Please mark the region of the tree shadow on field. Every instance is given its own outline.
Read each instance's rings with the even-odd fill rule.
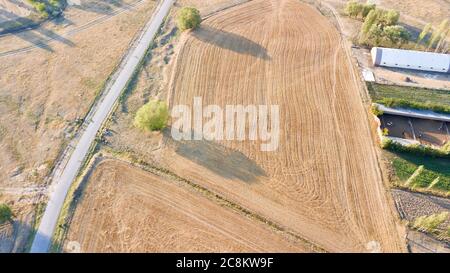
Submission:
[[[271,59],[267,52],[267,50],[259,44],[244,37],[237,34],[232,33],[217,29],[207,26],[202,26],[197,29],[190,34],[201,41],[226,49],[233,51],[240,54],[244,54],[248,55],[265,60],[269,60]]]
[[[170,127],[163,132],[167,144],[174,148],[175,152],[179,155],[202,166],[226,179],[238,179],[247,183],[256,182],[258,177],[262,177],[267,176],[263,169],[241,152],[231,149],[212,141],[202,140],[185,140],[177,141],[172,138]]]
[[[37,47],[45,50],[53,53],[53,50],[49,44],[50,41],[56,41],[64,44],[73,48],[75,45],[72,41],[64,37],[49,29],[46,29],[45,26],[40,25],[28,18],[22,17],[16,18],[14,14],[4,10],[0,10],[0,19],[10,20],[11,22],[13,19],[16,25],[16,29],[9,31],[5,31],[6,26],[5,26],[7,22],[0,24],[0,34],[8,33],[28,42]]]
[[[99,14],[103,14],[107,15],[109,14],[113,14],[114,11],[119,8],[128,10],[133,9],[131,5],[121,0],[97,0],[95,1],[81,2],[80,5],[73,5],[73,7],[84,11],[93,12]]]

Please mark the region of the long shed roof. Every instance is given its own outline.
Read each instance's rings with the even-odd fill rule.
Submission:
[[[409,50],[405,50],[389,48],[373,47],[371,53],[374,65],[403,68],[406,69],[411,69],[446,73],[450,73],[450,55],[437,53]]]

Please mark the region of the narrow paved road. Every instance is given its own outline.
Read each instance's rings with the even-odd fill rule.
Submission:
[[[96,108],[88,125],[84,129],[79,140],[66,165],[60,175],[54,176],[51,184],[52,190],[49,195],[49,200],[32,245],[30,252],[48,252],[51,241],[60,212],[69,189],[79,170],[88,152],[91,145],[95,139],[96,135],[102,124],[108,116],[115,103],[129,80],[132,76],[140,61],[144,56],[146,51],[175,0],[163,0],[146,26],[138,40],[136,46],[131,50],[118,71],[118,75],[108,89],[103,99]]]

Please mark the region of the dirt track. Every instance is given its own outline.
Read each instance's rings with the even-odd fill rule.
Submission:
[[[404,241],[397,225],[393,204],[384,188],[364,108],[359,95],[358,83],[354,79],[344,50],[339,43],[340,35],[329,21],[313,8],[294,0],[257,0],[222,12],[207,19],[198,30],[185,35],[174,70],[169,99],[172,104],[192,104],[194,96],[202,96],[204,104],[215,104],[222,106],[229,104],[279,104],[281,117],[280,144],[277,152],[260,152],[259,143],[233,141],[218,143],[195,141],[177,144],[166,137],[166,148],[161,154],[162,162],[177,174],[196,182],[257,213],[274,221],[328,251],[404,251]]]
[[[264,225],[212,202],[197,192],[119,161],[111,160],[106,160],[98,164],[90,179],[81,203],[77,208],[66,242],[69,247],[76,242],[80,243],[81,252],[206,252],[276,252],[280,251],[293,252],[303,252],[305,248],[301,244],[274,232]]]

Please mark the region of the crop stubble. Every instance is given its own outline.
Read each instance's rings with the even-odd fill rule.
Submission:
[[[257,141],[233,141],[209,142],[203,141],[175,142],[166,137],[166,146],[161,155],[162,161],[174,172],[214,191],[252,211],[272,220],[309,241],[329,251],[403,251],[404,247],[393,206],[383,185],[365,111],[359,95],[359,84],[352,74],[351,64],[340,41],[340,35],[330,22],[313,8],[296,0],[256,0],[222,12],[205,20],[200,28],[183,35],[174,70],[169,95],[170,105],[183,104],[191,105],[195,96],[201,96],[204,104],[228,105],[233,104],[279,105],[281,118],[280,143],[277,152],[261,152]]]

